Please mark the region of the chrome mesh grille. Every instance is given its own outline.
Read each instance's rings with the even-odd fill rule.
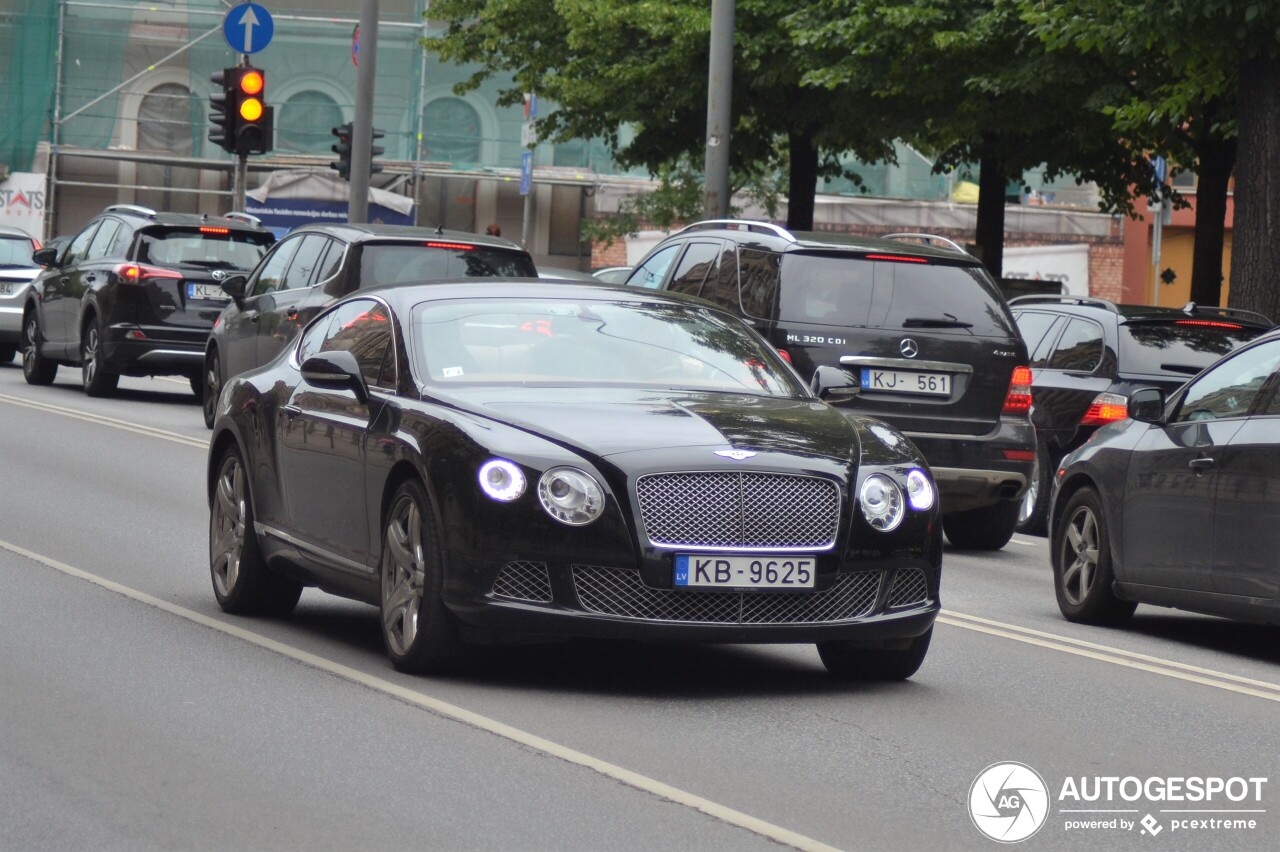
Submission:
[[[641,517],[649,540],[656,545],[711,548],[730,547],[826,549],[834,545],[839,525],[841,502],[839,489],[835,482],[817,477],[765,473],[693,472],[646,475],[638,479],[636,487]]]
[[[655,621],[732,624],[795,624],[836,622],[866,616],[874,609],[883,572],[870,571],[839,575],[832,587],[823,591],[765,593],[753,591],[691,591],[653,588],[644,584],[637,570],[580,565],[573,565],[572,572],[579,601],[585,610],[610,616]]]
[[[492,594],[499,597],[515,600],[546,603],[554,600],[546,564],[542,562],[522,561],[514,561],[504,565],[493,584]]]
[[[926,579],[923,571],[917,568],[896,571],[887,599],[887,607],[892,608],[901,607],[921,603],[928,599],[928,588]]]

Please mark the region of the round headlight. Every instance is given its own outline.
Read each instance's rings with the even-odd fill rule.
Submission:
[[[865,479],[860,490],[860,500],[861,510],[866,521],[875,529],[886,532],[893,530],[899,525],[906,513],[901,489],[887,476],[880,474],[872,474]]]
[[[908,501],[913,509],[920,511],[927,510],[933,506],[935,498],[935,490],[933,484],[925,472],[917,468],[910,471],[907,477],[907,489]]]
[[[526,477],[516,464],[505,459],[490,459],[479,468],[478,478],[480,486],[486,495],[495,500],[503,502],[513,501],[524,493],[526,486]]]
[[[576,526],[588,524],[600,517],[605,507],[605,496],[602,487],[590,474],[573,468],[559,467],[544,472],[538,483],[538,497],[545,511],[555,519],[566,524]]]

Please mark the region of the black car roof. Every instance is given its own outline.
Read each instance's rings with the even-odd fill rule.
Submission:
[[[350,243],[359,243],[377,240],[432,241],[457,242],[489,248],[524,251],[519,245],[506,239],[460,231],[401,225],[336,223],[318,223],[301,226],[291,231],[290,235],[298,233],[321,233],[334,236]]]
[[[829,251],[876,252],[972,264],[979,264],[978,260],[952,241],[935,235],[912,233],[895,234],[884,237],[873,237],[831,232],[805,231],[791,231],[773,223],[751,220],[708,220],[691,224],[673,236],[685,236],[703,234],[730,238],[745,245],[756,243],[762,247],[781,252]]]
[[[191,227],[210,226],[223,227],[233,230],[255,233],[269,233],[254,217],[240,213],[233,213],[226,216],[210,216],[206,214],[177,213],[156,211],[140,205],[126,204],[115,204],[107,207],[99,216],[111,215],[129,219],[141,219],[157,225],[173,227]]]
[[[1120,322],[1170,322],[1189,319],[1225,320],[1266,329],[1272,328],[1274,323],[1262,314],[1239,309],[1197,305],[1193,302],[1180,307],[1142,305],[1138,304],[1116,303],[1100,298],[1063,295],[1028,295],[1009,300],[1010,308],[1047,308],[1053,311],[1097,316],[1110,315]]]

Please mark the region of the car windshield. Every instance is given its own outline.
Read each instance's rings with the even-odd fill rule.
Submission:
[[[140,262],[171,266],[189,266],[205,268],[251,270],[275,241],[271,234],[214,227],[205,228],[157,229],[143,231],[137,256]]]
[[[0,237],[0,268],[29,268],[38,266],[31,260],[34,247],[31,239],[22,237],[5,235]]]
[[[1163,374],[1188,378],[1227,354],[1262,333],[1264,329],[1213,320],[1182,319],[1172,321],[1124,323],[1120,325],[1120,340],[1119,365],[1124,373]]]
[[[808,395],[777,355],[736,319],[714,310],[696,306],[627,302],[524,298],[518,299],[449,300],[419,304],[413,311],[414,355],[419,374],[436,385],[643,386],[796,398]]]
[[[524,252],[449,241],[442,239],[411,243],[368,243],[363,248],[360,273],[361,286],[365,287],[404,282],[415,282],[463,277],[537,277],[537,272],[531,260]]]

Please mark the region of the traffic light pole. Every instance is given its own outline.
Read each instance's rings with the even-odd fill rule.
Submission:
[[[351,143],[351,165],[348,222],[365,224],[368,220],[368,206],[373,138],[373,106],[375,82],[378,15],[378,0],[362,0],[359,24],[359,45],[354,119]]]
[[[727,216],[729,205],[729,151],[732,122],[731,102],[734,52],[734,36],[736,0],[711,0],[711,34],[710,38],[705,159],[704,211],[708,218],[723,218]]]
[[[236,211],[244,211],[246,206],[248,153],[240,153],[236,155],[233,175],[232,196],[232,203],[231,210]]]

